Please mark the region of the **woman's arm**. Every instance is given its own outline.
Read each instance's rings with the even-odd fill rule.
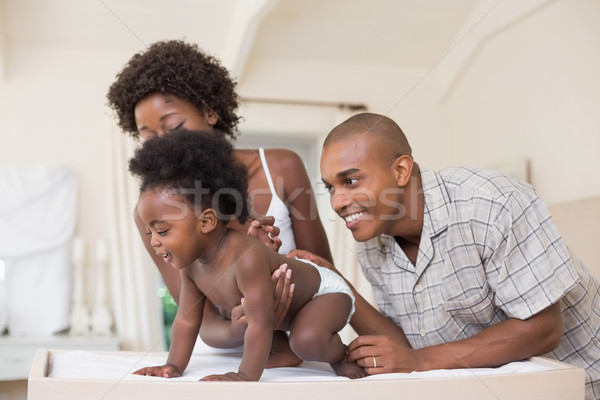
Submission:
[[[289,208],[294,236],[297,248],[309,251],[332,262],[332,257],[326,233],[319,217],[313,190],[303,162],[297,154],[290,150],[278,149],[271,149],[266,151],[267,160],[276,190],[281,198]],[[281,189],[277,183],[283,181],[284,192],[280,193]]]

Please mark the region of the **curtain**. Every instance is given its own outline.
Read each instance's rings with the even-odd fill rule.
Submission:
[[[161,304],[158,292],[160,281],[158,272],[144,246],[133,220],[133,211],[138,199],[138,184],[128,171],[128,160],[133,155],[133,151],[138,144],[133,139],[114,128],[111,133],[111,153],[109,158],[110,178],[109,230],[110,234],[109,247],[110,261],[109,296],[114,312],[115,326],[122,350],[141,351],[161,351],[165,349]]]

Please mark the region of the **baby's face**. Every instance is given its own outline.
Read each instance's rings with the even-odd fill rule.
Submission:
[[[181,195],[174,195],[166,190],[155,189],[143,192],[138,200],[137,211],[146,228],[146,234],[151,236],[150,244],[157,254],[163,258],[165,262],[177,269],[185,268],[199,258],[202,253],[205,240],[200,230],[199,221],[196,217],[192,206],[187,203]]]
[[[200,110],[193,104],[172,95],[165,96],[161,93],[154,93],[145,97],[137,103],[134,111],[136,122],[140,136],[144,140],[148,140],[154,137],[163,135],[174,131],[180,128],[185,128],[191,130],[212,130],[218,119],[213,112],[205,112]]]
[[[365,241],[384,233],[391,231],[391,227],[404,215],[404,207],[401,201],[403,189],[398,187],[394,174],[392,163],[387,157],[381,157],[387,152],[360,135],[355,135],[350,138],[329,144],[323,148],[321,159],[321,169],[322,179],[330,194],[330,203],[335,212],[343,219],[357,241]]]

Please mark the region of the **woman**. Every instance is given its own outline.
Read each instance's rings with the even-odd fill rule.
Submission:
[[[235,139],[240,118],[235,112],[238,106],[238,97],[235,91],[236,84],[217,59],[202,52],[196,45],[173,40],[154,43],[148,49],[133,56],[118,75],[107,96],[110,107],[116,111],[119,126],[132,137],[148,140],[182,128],[193,130],[214,130]],[[236,150],[236,158],[248,168],[248,188],[253,217],[273,215],[280,234],[273,243],[275,247],[281,243],[280,253],[286,253],[295,248],[308,250],[328,260],[332,259],[326,235],[317,213],[316,203],[302,159],[292,151],[280,149]],[[245,323],[241,306],[232,310],[231,320],[237,324],[224,320],[212,304],[207,302],[200,334],[205,343],[215,347],[236,347],[242,343]],[[177,271],[173,269],[153,252],[139,216],[135,214],[135,220],[145,245],[173,298],[178,302],[181,282]],[[285,332],[274,335],[272,354],[268,367],[297,365],[300,361],[289,349]],[[251,226],[233,221],[231,227],[246,232]],[[269,233],[273,227],[263,227]],[[254,230],[262,224],[255,222]],[[285,308],[283,300],[278,307]]]

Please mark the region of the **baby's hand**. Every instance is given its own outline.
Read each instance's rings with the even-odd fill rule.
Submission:
[[[171,378],[180,377],[182,374],[180,370],[175,366],[171,364],[166,364],[162,366],[145,367],[132,373],[137,375],[154,376],[167,378]]]
[[[216,374],[207,376],[201,379],[201,381],[243,381],[247,380],[245,379],[238,373],[233,372],[229,372],[225,374]]]

